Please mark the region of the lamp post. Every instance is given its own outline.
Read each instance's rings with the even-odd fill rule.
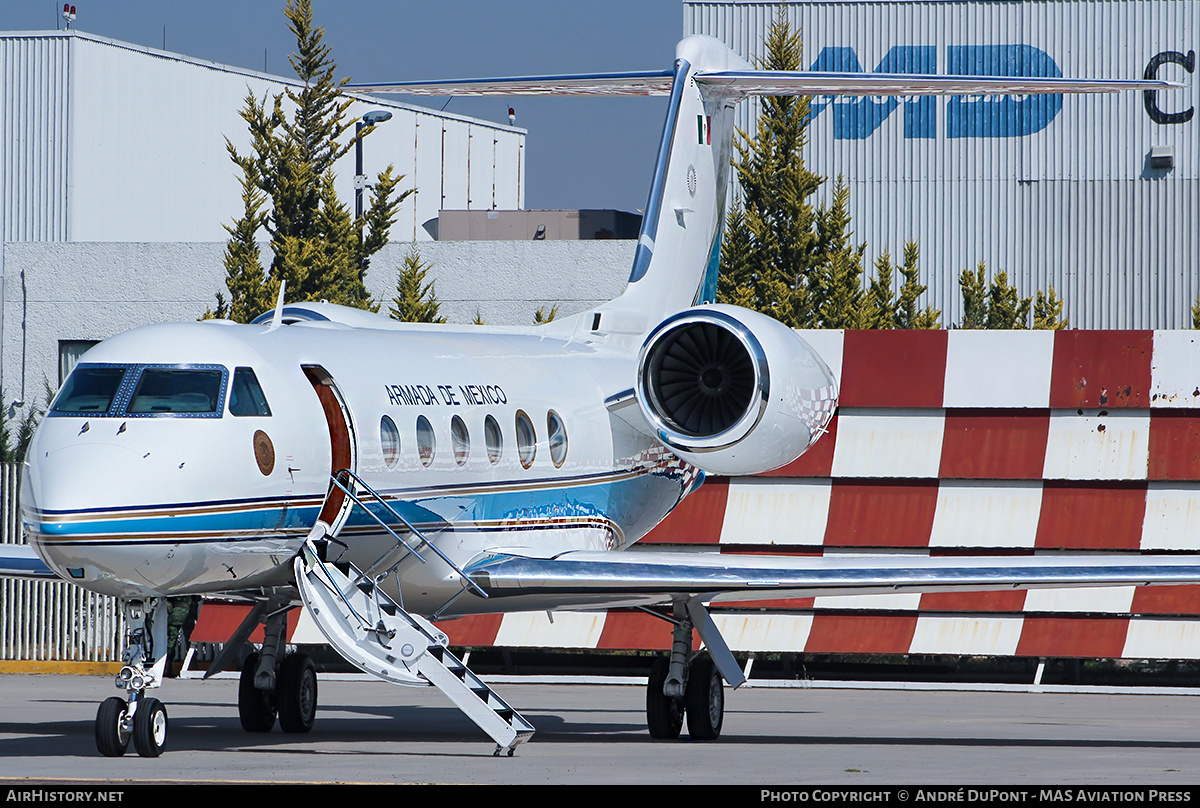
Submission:
[[[371,126],[385,122],[392,118],[392,113],[384,110],[374,110],[364,114],[360,120],[356,122],[356,154],[355,199],[356,221],[361,220],[363,213],[363,190],[368,187],[367,178],[363,172],[362,129],[366,126]]]

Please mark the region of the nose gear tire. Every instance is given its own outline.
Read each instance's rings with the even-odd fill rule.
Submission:
[[[123,698],[113,696],[102,702],[98,710],[95,726],[95,737],[98,750],[102,755],[110,757],[118,757],[124,755],[127,749],[131,734],[122,730],[122,720],[127,709],[127,705]]]
[[[168,721],[166,709],[160,701],[152,697],[147,697],[140,700],[134,716],[133,739],[138,754],[143,757],[159,757],[165,748]]]

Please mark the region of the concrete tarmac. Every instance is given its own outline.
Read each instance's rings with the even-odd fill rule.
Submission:
[[[153,694],[166,704],[170,719],[167,749],[159,759],[141,759],[131,748],[124,758],[103,758],[95,751],[93,721],[99,702],[116,692],[109,676],[1,675],[3,707],[0,711],[0,786],[11,787],[32,781],[66,783],[238,782],[572,784],[932,785],[1009,784],[1153,785],[1195,783],[1200,743],[1199,703],[1195,696],[869,690],[727,689],[724,732],[717,742],[670,742],[652,741],[645,730],[644,686],[500,684],[495,689],[534,724],[538,733],[511,758],[492,758],[493,743],[435,690],[399,688],[379,683],[321,679],[316,727],[308,735],[248,734],[241,730],[236,709],[237,681],[172,680]]]

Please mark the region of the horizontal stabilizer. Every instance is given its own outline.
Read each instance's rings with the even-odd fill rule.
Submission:
[[[551,95],[617,96],[626,95],[667,95],[670,91],[674,72],[661,70],[609,73],[465,79],[432,82],[412,82],[369,84],[349,84],[345,89],[352,92],[409,94],[426,96]]]
[[[1053,77],[936,75],[925,74],[841,73],[824,72],[747,70],[697,73],[696,82],[710,92],[733,96],[812,96],[823,95],[872,96],[917,95],[1015,95],[1116,92],[1130,90],[1156,90],[1177,88],[1184,85],[1163,81],[1084,79]]]
[[[848,73],[803,71],[742,70],[694,73],[696,82],[709,94],[733,97],[778,95],[783,96],[827,95],[864,96],[927,95],[1009,95],[1085,93],[1176,89],[1184,85],[1160,80],[1112,80],[1051,77],[964,76],[921,74]],[[674,71],[640,71],[617,73],[461,79],[435,82],[408,82],[346,85],[349,91],[369,93],[392,93],[431,96],[545,95],[619,96],[624,95],[669,95]]]

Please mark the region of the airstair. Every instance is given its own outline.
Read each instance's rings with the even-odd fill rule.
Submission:
[[[350,564],[347,572],[320,559],[315,542],[336,537],[323,522],[316,522],[295,563],[296,582],[306,608],[332,646],[345,658],[361,670],[395,685],[435,686],[496,742],[495,755],[514,753],[516,747],[530,738],[535,728],[468,669],[448,648],[448,637],[423,616],[408,612],[379,585],[411,555],[425,563],[420,551],[432,551],[458,572],[465,590],[475,584],[416,529],[352,473],[345,470],[333,478],[335,483],[398,542],[363,572]],[[356,487],[374,498],[418,540],[411,545],[360,499]]]

